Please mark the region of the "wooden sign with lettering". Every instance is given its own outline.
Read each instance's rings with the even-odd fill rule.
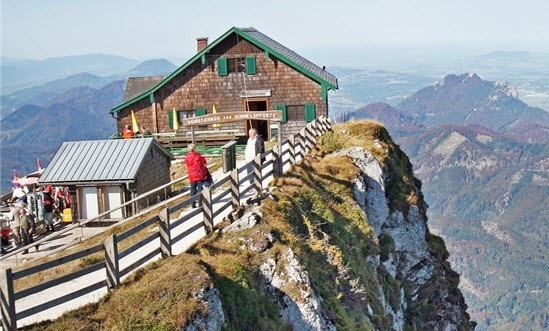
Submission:
[[[273,110],[271,111],[252,111],[230,112],[225,112],[213,114],[209,114],[201,116],[181,119],[181,124],[184,126],[190,126],[205,125],[223,123],[238,121],[251,120],[257,120],[282,121],[282,112],[278,110]]]

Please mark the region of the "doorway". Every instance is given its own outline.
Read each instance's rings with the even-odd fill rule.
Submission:
[[[99,209],[98,200],[97,187],[81,187],[81,194],[82,198],[81,217],[83,219],[87,219],[92,218],[99,215]]]
[[[102,188],[103,195],[104,207],[105,211],[113,209],[118,207],[122,205],[122,188],[118,186],[107,186]],[[108,219],[123,219],[123,209],[119,208],[109,214]]]
[[[271,139],[269,126],[270,122],[265,120],[246,120],[245,131],[247,136],[249,129],[254,128],[258,131],[258,133],[263,139],[267,141]],[[245,111],[266,111],[268,108],[268,99],[262,99],[260,100],[245,100],[243,104],[244,104]]]

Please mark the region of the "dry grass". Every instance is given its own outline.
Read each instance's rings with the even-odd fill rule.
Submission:
[[[409,176],[407,164],[394,161],[398,151],[379,122],[361,122],[335,126],[333,132],[323,137],[318,148],[291,171],[273,183],[273,199],[263,200],[261,207],[263,218],[258,226],[234,233],[213,233],[202,240],[186,254],[156,262],[126,281],[123,287],[113,292],[99,304],[91,305],[67,314],[55,322],[38,324],[24,330],[178,330],[206,309],[194,294],[212,285],[219,290],[227,323],[223,330],[292,330],[279,316],[279,309],[274,298],[262,288],[258,268],[268,257],[278,261],[278,271],[283,271],[284,265],[281,255],[290,247],[307,271],[316,294],[322,298],[323,312],[335,321],[338,330],[359,330],[390,329],[390,319],[383,315],[383,305],[379,300],[379,282],[376,272],[367,261],[368,256],[378,254],[382,251],[363,212],[353,198],[352,189],[353,182],[359,171],[347,157],[324,157],[329,153],[341,148],[361,146],[368,150],[386,167],[400,171],[400,177]],[[397,187],[391,196],[394,206],[402,206],[414,196],[411,178],[406,185]],[[281,292],[299,303],[302,299],[302,287],[288,282]],[[250,249],[249,243],[266,243],[266,251],[260,252]],[[375,314],[369,317],[364,308],[368,303]],[[273,243],[266,242],[267,234],[276,239]]]
[[[22,265],[14,269],[15,272],[21,270],[66,256],[78,251],[84,250],[104,243],[107,238],[114,234],[120,234],[154,217],[157,217],[160,209],[172,207],[183,201],[186,197],[174,200],[148,212],[139,214],[124,221],[124,223],[114,227],[105,232],[88,239],[68,249]],[[104,260],[104,252],[99,252],[79,260],[70,262],[54,268],[14,281],[14,290],[19,291],[71,273]],[[144,239],[152,232],[157,230],[157,225],[152,225],[120,243],[118,249],[121,251]],[[171,168],[172,180],[183,177],[187,174],[187,170],[183,160],[178,160],[172,163]],[[212,172],[218,169],[222,166],[220,158],[207,158]],[[188,185],[188,182],[181,182],[181,186]],[[172,190],[182,189],[173,187]]]

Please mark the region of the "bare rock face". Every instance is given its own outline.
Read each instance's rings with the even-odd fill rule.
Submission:
[[[182,330],[187,331],[201,331],[205,330],[212,331],[219,331],[225,323],[225,318],[219,291],[215,288],[209,287],[207,288],[201,288],[200,290],[193,293],[193,297],[201,300],[207,306],[207,314],[198,316],[190,323],[185,326]]]
[[[360,302],[368,317],[363,321],[375,330],[378,324],[372,321],[381,316],[388,321],[380,330],[428,330],[461,331],[474,330],[475,323],[469,321],[463,297],[458,289],[459,277],[451,268],[446,259],[448,255],[441,238],[430,235],[423,204],[419,207],[412,204],[404,213],[398,210],[391,210],[391,204],[386,195],[388,173],[373,155],[361,148],[353,148],[336,153],[351,158],[361,171],[354,184],[353,190],[356,200],[363,210],[379,243],[380,254],[367,256],[367,260],[377,273],[371,281],[378,287],[377,299]],[[315,292],[308,271],[291,248],[287,247],[273,255],[268,252],[277,240],[275,234],[265,232],[265,228],[260,226],[263,216],[256,205],[243,209],[232,218],[232,223],[219,232],[230,235],[227,240],[236,241],[242,250],[249,250],[266,255],[258,271],[262,289],[269,293],[278,306],[280,318],[294,330],[335,331],[336,327],[333,317],[329,317],[320,294]],[[197,318],[183,330],[220,330],[224,322],[224,318],[218,291],[208,287],[195,295],[207,304],[208,315]],[[339,270],[335,278],[343,283],[347,282],[352,286],[347,293],[361,293],[360,279],[352,280],[345,270]],[[378,302],[374,312],[371,302]]]
[[[279,305],[281,308],[281,317],[296,330],[312,331],[317,330],[336,331],[335,325],[322,314],[321,307],[321,301],[312,289],[307,271],[302,266],[292,250],[288,249],[282,256],[281,261],[276,261],[272,258],[268,259],[260,268],[260,272],[264,280],[263,286],[277,297],[279,298]],[[282,264],[282,268],[277,266],[278,263]],[[279,272],[275,271],[281,269],[284,271]],[[291,296],[287,293],[293,292]]]
[[[394,330],[403,330],[405,323],[416,325],[417,330],[474,330],[475,323],[469,321],[463,297],[457,287],[459,276],[450,268],[445,251],[437,257],[429,248],[427,240],[429,233],[426,219],[420,212],[417,206],[411,205],[406,217],[399,211],[391,211],[385,193],[385,181],[386,175],[381,165],[369,152],[361,148],[353,148],[339,153],[349,156],[362,171],[362,175],[356,179],[353,191],[358,202],[366,214],[369,222],[373,227],[375,236],[391,238],[393,247],[389,255],[382,257],[371,257],[369,260],[377,270],[382,270],[401,282],[400,294],[400,303],[388,305],[380,289],[380,297],[388,314],[392,316]],[[413,314],[422,314],[424,310],[430,310],[428,316],[418,317]]]

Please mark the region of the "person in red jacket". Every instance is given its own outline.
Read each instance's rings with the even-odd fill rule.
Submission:
[[[187,170],[188,176],[191,186],[191,197],[201,192],[205,181],[208,176],[205,157],[195,151],[196,146],[192,143],[188,145],[188,153],[184,160],[187,166]],[[192,207],[201,206],[201,199],[199,199],[197,206],[194,202]]]

